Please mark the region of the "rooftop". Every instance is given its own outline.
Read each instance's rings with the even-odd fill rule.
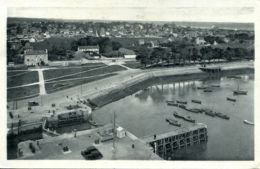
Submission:
[[[46,50],[28,50],[23,53],[26,55],[37,55],[42,54],[46,54],[49,52]]]
[[[90,46],[78,46],[78,49],[99,49],[99,46],[97,45],[94,45]]]

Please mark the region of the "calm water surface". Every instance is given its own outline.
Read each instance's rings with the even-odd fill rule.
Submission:
[[[244,124],[242,120],[254,121],[254,75],[249,75],[239,75],[240,79],[225,77],[210,79],[206,79],[187,81],[168,83],[162,82],[149,86],[145,90],[141,90],[134,94],[100,108],[93,113],[93,119],[99,123],[107,123],[112,121],[112,113],[115,111],[117,115],[117,123],[127,129],[138,137],[143,137],[175,130],[177,129],[165,122],[165,117],[172,117],[173,110],[185,115],[189,115],[198,122],[205,123],[208,127],[208,142],[205,148],[195,147],[185,151],[186,153],[180,155],[178,159],[193,160],[254,160],[254,126]],[[167,100],[174,100],[176,99],[188,101],[187,107],[194,108],[207,108],[212,109],[217,112],[221,112],[230,116],[230,120],[226,120],[215,117],[207,116],[203,114],[194,114],[178,108],[169,106],[164,102]],[[197,89],[198,86],[210,86],[213,84],[219,84],[221,87],[212,87],[213,92],[207,93]],[[248,95],[233,96],[233,90],[237,89],[239,83],[239,89],[248,91]],[[202,101],[202,105],[191,102],[191,99],[197,99]],[[236,102],[227,101],[226,97],[236,98]]]

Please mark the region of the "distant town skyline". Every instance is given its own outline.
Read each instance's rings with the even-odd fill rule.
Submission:
[[[7,11],[7,16],[10,17],[35,18],[57,19],[80,20],[106,20],[141,21],[176,21],[199,22],[241,22],[243,23],[254,22],[254,7],[213,7],[209,8],[205,7],[143,7],[112,7],[108,8],[102,7],[61,7],[63,8],[57,7],[10,7]]]

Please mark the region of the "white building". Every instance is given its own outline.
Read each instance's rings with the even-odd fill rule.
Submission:
[[[124,58],[129,59],[135,59],[136,57],[136,55],[134,51],[129,49],[124,48],[120,48],[119,50],[120,56],[121,54]]]
[[[95,53],[99,54],[99,46],[97,45],[93,46],[78,46],[78,51],[84,52],[92,54]]]
[[[37,66],[48,64],[48,53],[47,49],[45,50],[25,50],[24,53],[24,64],[28,66],[35,66],[39,65]]]

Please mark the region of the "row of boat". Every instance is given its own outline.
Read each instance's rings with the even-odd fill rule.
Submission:
[[[166,101],[167,104],[171,106],[178,106],[178,104],[186,104],[189,102],[186,101],[176,100],[176,102],[174,101],[168,101],[170,100]],[[192,98],[191,102],[199,104],[202,104],[202,101],[193,99]]]
[[[227,120],[228,120],[231,118],[227,115],[223,114],[219,112],[213,112],[212,110],[208,109],[191,108],[187,108],[185,105],[176,103],[173,101],[167,101],[167,104],[173,106],[178,107],[185,110],[190,112],[199,114],[200,113],[204,113],[206,115],[213,117],[218,117]],[[186,121],[190,121],[189,122],[195,123],[195,120],[191,119],[191,117],[189,116],[182,116],[176,112],[174,112],[173,115],[177,118],[181,118]],[[180,126],[182,125],[178,123],[179,122],[173,119],[167,118],[166,121],[168,121],[171,125]],[[254,125],[254,123],[250,121],[246,120],[242,121],[246,124],[250,125]]]
[[[192,108],[188,108],[184,105],[183,104],[173,103],[168,101],[167,104],[173,106],[178,107],[187,111],[194,113],[204,113],[204,114],[212,117],[216,117],[214,116],[224,119],[229,120],[230,118],[230,117],[226,115],[219,112],[213,112],[212,110],[208,109],[204,109]]]
[[[175,118],[179,118],[192,123],[196,123],[194,122],[196,121],[189,116],[183,116],[179,114],[176,112],[174,112],[173,115]],[[172,125],[179,127],[181,127],[181,123],[180,123],[176,120],[172,118],[166,118],[166,122],[167,122]]]

